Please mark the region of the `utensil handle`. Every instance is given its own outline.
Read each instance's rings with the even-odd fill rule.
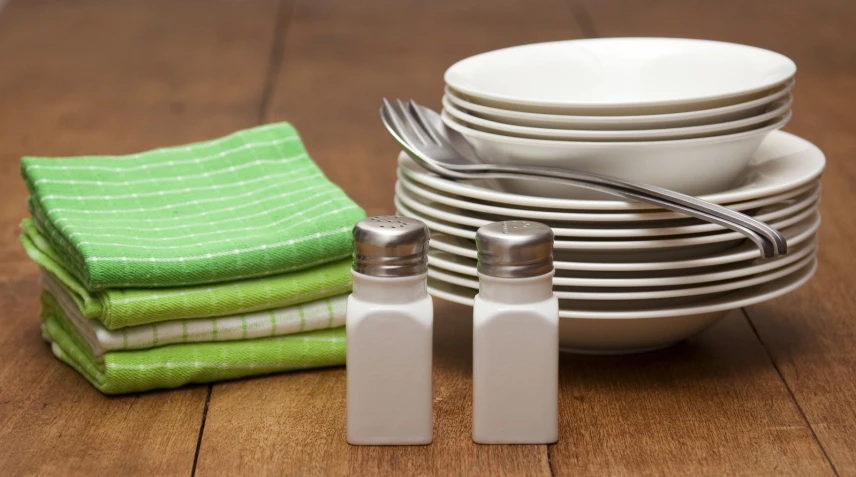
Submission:
[[[679,205],[684,206],[686,210],[697,210],[712,216],[717,216],[751,230],[763,236],[772,243],[778,253],[783,255],[787,253],[787,242],[782,234],[765,223],[744,214],[698,198],[670,190],[592,173],[563,170],[541,166],[537,167],[521,167],[490,164],[481,166],[467,166],[467,172],[503,172],[534,176],[541,178],[552,178],[590,182],[641,194]]]
[[[493,172],[495,171],[474,173],[461,173],[457,171],[451,171],[460,178],[471,179],[527,179],[542,181],[546,180],[560,183],[571,184],[593,190],[653,205],[675,212],[722,226],[743,235],[755,243],[762,252],[763,257],[768,258],[775,256],[774,244],[769,241],[750,228],[722,217],[691,207],[654,196],[623,188],[617,186],[567,177],[558,177],[554,175],[540,175],[536,173],[508,172]]]

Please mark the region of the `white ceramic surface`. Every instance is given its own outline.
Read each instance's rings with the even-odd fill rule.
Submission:
[[[348,298],[346,316],[346,359],[348,366],[346,380],[346,441],[352,445],[424,445],[432,442],[433,436],[432,348],[434,315],[432,298],[425,292],[426,279],[425,275],[391,277],[378,277],[352,272],[354,287]]]
[[[677,273],[669,271],[677,270],[690,271],[694,269],[727,266],[760,258],[760,252],[753,243],[745,241],[739,245],[720,252],[691,259],[681,259],[669,256],[666,261],[591,261],[591,255],[585,252],[580,253],[557,251],[554,256],[554,267],[560,272],[576,273],[585,272],[634,274]],[[471,259],[478,258],[474,241],[439,233],[432,233],[430,248]],[[789,227],[784,227],[779,230],[787,237],[788,247],[796,247],[814,237],[820,223],[820,215],[816,214]]]
[[[753,154],[768,134],[784,126],[790,118],[790,113],[778,120],[756,129],[737,133],[710,137],[659,141],[597,142],[567,141],[511,137],[475,130],[459,123],[444,111],[441,118],[446,126],[461,133],[473,147],[480,158],[488,163],[555,167],[597,173],[645,183],[692,195],[710,194],[730,189],[745,170]],[[511,192],[533,196],[596,200],[611,197],[605,194],[561,183],[527,180],[516,180],[506,182],[505,189]]]
[[[625,227],[653,227],[678,226],[691,220],[682,215],[667,211],[659,212],[648,211],[632,212],[602,212],[594,211],[570,212],[507,206],[458,197],[414,181],[399,169],[397,175],[398,181],[410,195],[481,215],[496,220],[510,220],[520,218],[528,220],[538,220],[546,222],[567,222],[599,224],[606,228],[621,225]],[[811,190],[820,189],[819,182],[813,182],[786,192],[748,201],[728,204],[728,208],[738,211],[749,211],[788,200]]]
[[[599,112],[630,111],[622,114],[647,114],[704,109],[717,105],[735,104],[754,97],[787,81],[795,74],[796,67],[792,61],[781,54],[749,46],[714,41],[671,38],[603,38],[562,41],[518,46],[487,52],[464,59],[451,66],[444,75],[445,82],[455,90],[464,94],[473,102],[510,109],[537,111],[560,111],[569,114]]]
[[[591,251],[607,251],[614,254],[631,253],[637,254],[652,249],[674,249],[709,244],[735,242],[743,241],[745,237],[737,232],[728,231],[688,237],[630,240],[567,240],[559,238],[554,241],[554,250]],[[428,226],[429,230],[464,238],[474,240],[476,235],[476,229],[440,219],[432,215],[416,211],[412,208],[404,205],[397,197],[394,202],[401,215],[421,220]],[[802,208],[792,211],[790,215],[768,223],[778,229],[788,227],[816,214],[817,200],[802,202]],[[771,206],[771,210],[777,210],[783,207]]]
[[[472,440],[479,444],[551,444],[558,440],[558,407],[559,351],[557,346],[559,329],[558,300],[552,293],[552,285],[549,275],[509,281],[501,278],[483,277],[479,295],[475,297],[472,318]]]
[[[720,204],[725,204],[752,200],[792,190],[817,180],[825,167],[825,156],[816,146],[797,136],[781,131],[777,131],[770,134],[752,156],[747,167],[735,182],[734,186],[726,191],[700,196],[705,200]],[[510,193],[490,188],[488,183],[481,181],[456,182],[433,175],[419,168],[406,154],[400,153],[399,164],[402,171],[408,178],[441,191],[461,196],[495,203],[535,208],[558,209],[564,211],[587,210],[610,211],[634,211],[655,209],[656,207],[641,203],[615,200],[584,200],[549,198]],[[507,184],[514,181],[503,181]]]
[[[635,273],[633,278],[626,277],[616,278],[601,278],[603,274],[591,274],[587,272],[574,272],[572,277],[567,275],[567,271],[557,270],[553,280],[554,286],[602,289],[619,288],[622,293],[628,288],[663,287],[683,287],[691,285],[725,281],[772,271],[795,263],[816,252],[816,240],[812,240],[792,248],[787,255],[771,259],[760,259],[736,263],[724,270],[700,273],[692,268],[688,274],[685,270],[672,270],[669,275],[655,274],[659,276],[639,276]],[[432,248],[429,252],[429,263],[435,269],[439,269],[470,277],[477,277],[477,261]]]
[[[716,232],[723,232],[727,229],[719,225],[708,223],[679,226],[655,226],[645,227],[621,226],[622,224],[597,224],[585,226],[585,224],[561,222],[547,223],[557,237],[602,238],[641,238],[675,236]],[[419,213],[451,223],[477,228],[506,218],[483,217],[479,214],[431,201],[410,194],[398,181],[395,187],[396,198],[405,206]],[[819,188],[810,190],[799,196],[760,209],[751,215],[764,222],[769,222],[788,217],[819,200],[820,195]]]
[[[795,85],[793,80],[766,96],[746,102],[717,108],[679,113],[629,116],[584,116],[532,113],[489,107],[470,102],[460,97],[449,87],[445,87],[445,97],[461,110],[477,117],[512,125],[548,128],[597,130],[637,130],[682,127],[694,126],[739,120],[763,113],[771,102],[787,97]]]
[[[756,129],[785,116],[790,111],[791,99],[782,99],[770,104],[760,114],[736,120],[704,125],[657,129],[635,130],[608,130],[563,129],[513,125],[487,119],[479,118],[457,108],[448,98],[444,97],[442,101],[443,109],[457,121],[475,130],[512,137],[573,141],[606,141],[617,142],[674,140],[724,135]]]
[[[703,331],[721,319],[730,311],[772,299],[794,290],[801,286],[814,275],[817,263],[813,263],[790,275],[764,284],[716,296],[690,306],[676,306],[647,309],[641,307],[637,310],[612,312],[577,310],[569,307],[569,302],[560,302],[560,344],[565,351],[598,354],[617,354],[638,352],[665,347],[686,339]],[[429,278],[429,291],[433,296],[457,303],[471,306],[476,291]]]

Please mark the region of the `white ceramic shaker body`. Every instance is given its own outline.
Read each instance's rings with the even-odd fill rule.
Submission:
[[[431,444],[433,437],[432,405],[433,401],[432,373],[433,303],[427,292],[427,228],[417,220],[400,217],[372,217],[359,222],[354,229],[355,248],[353,276],[354,290],[348,300],[346,320],[347,349],[347,441],[353,445],[418,445]]]
[[[491,224],[479,229],[477,240],[479,247],[479,294],[475,297],[473,324],[473,441],[483,444],[546,444],[558,441],[558,399],[559,305],[552,289],[552,251],[553,235],[551,229],[541,224],[523,221],[510,221]]]

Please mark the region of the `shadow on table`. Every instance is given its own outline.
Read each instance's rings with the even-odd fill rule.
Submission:
[[[776,372],[771,359],[741,310],[736,310],[702,334],[665,349],[644,353],[624,355],[584,355],[560,353],[560,385],[584,388],[619,387],[623,390],[636,389],[683,387],[695,382],[711,383],[745,379],[751,382],[760,374]],[[435,322],[434,366],[444,372],[470,378],[472,366],[472,324],[470,308],[438,300]],[[800,341],[791,340],[790,355],[799,355]]]

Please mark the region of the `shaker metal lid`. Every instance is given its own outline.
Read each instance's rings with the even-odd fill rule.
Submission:
[[[554,235],[551,228],[541,223],[529,221],[504,221],[487,224],[478,229],[476,238],[478,253],[478,271],[484,275],[503,278],[522,278],[538,276],[553,271],[553,245]]]
[[[353,258],[353,270],[366,275],[381,277],[396,277],[417,275],[427,273],[427,258],[428,244],[430,232],[423,222],[412,218],[397,216],[379,216],[362,219],[353,228],[354,251]]]

